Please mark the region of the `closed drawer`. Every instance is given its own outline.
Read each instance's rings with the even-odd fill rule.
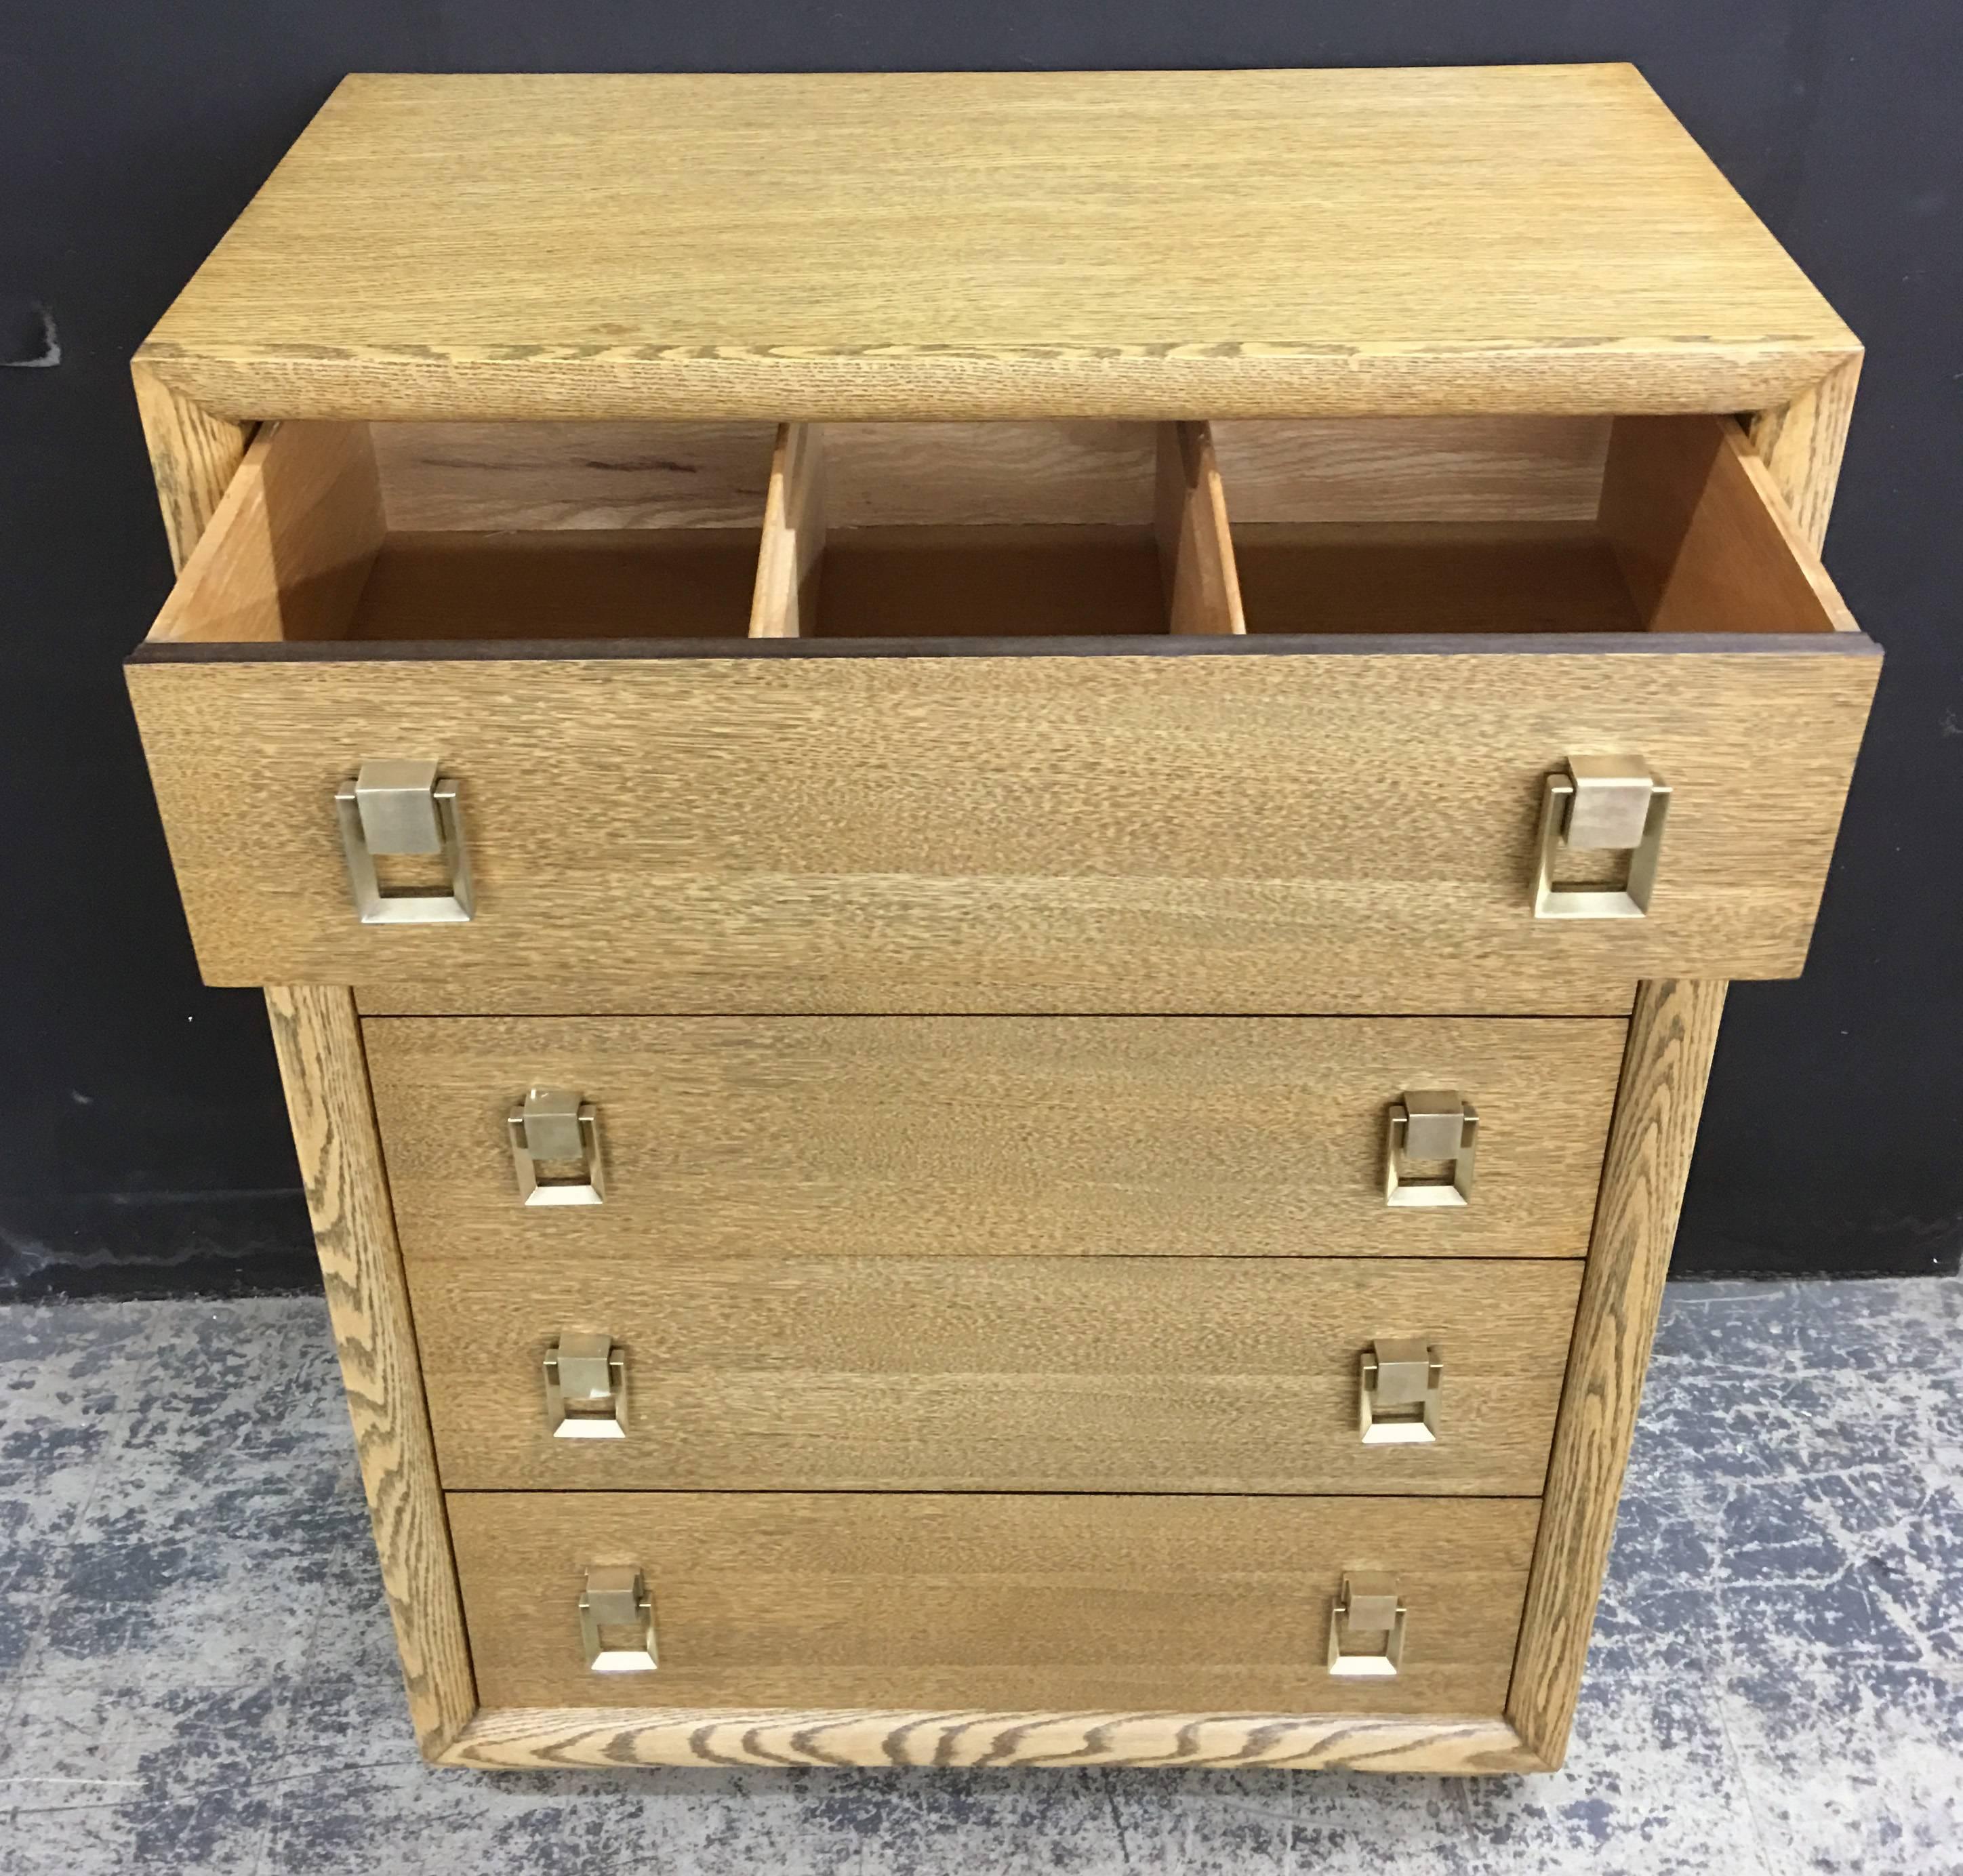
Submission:
[[[1058,1255],[1461,1255],[1579,1257],[1586,1251],[1626,1025],[1610,1019],[679,1018],[370,1020],[363,1033],[401,1241],[408,1258],[454,1257],[494,1282],[558,1257]],[[514,1105],[540,1084],[576,1093],[593,1108],[604,1167],[604,1203],[564,1208],[523,1204],[508,1123]],[[1455,1090],[1475,1115],[1468,1203],[1417,1206],[1387,1203],[1385,1172],[1392,1106],[1417,1090]]]
[[[570,1253],[542,1257],[525,1273],[492,1273],[466,1255],[416,1260],[410,1269],[416,1330],[443,1483],[451,1489],[807,1489],[1535,1494],[1542,1488],[1580,1278],[1579,1263],[1119,1259],[620,1260]],[[578,1413],[549,1400],[545,1365],[562,1343],[610,1362],[604,1397]],[[1431,1401],[1392,1406],[1364,1380],[1366,1357],[1427,1354],[1439,1364]]]
[[[129,676],[200,963],[210,982],[346,982],[367,1013],[588,1010],[1622,1013],[1641,978],[1790,976],[1801,968],[1878,664],[1732,425],[1711,418],[1546,420],[1494,433],[1397,421],[1222,427],[1217,471],[1199,425],[842,426],[825,448],[742,425],[541,426],[482,427],[450,445],[437,427],[282,424],[257,443]],[[467,921],[363,922],[335,797],[377,759],[420,763],[453,788],[473,884]],[[1671,791],[1644,916],[1537,917],[1548,781],[1590,759],[1641,765]],[[1622,877],[1630,862],[1551,850],[1571,883]],[[829,453],[835,517],[828,539],[811,463]],[[1237,507],[1250,559],[1244,596],[1234,562]]]
[[[1500,1714],[1507,1692],[1539,1507],[1529,1501],[786,1494],[450,1494],[447,1503],[479,1700],[488,1707],[892,1707]],[[1328,1671],[1330,1618],[1346,1572],[1390,1574],[1407,1611],[1399,1672],[1359,1678]],[[593,1567],[639,1570],[651,1608],[656,1668],[638,1672],[592,1672],[577,1605]],[[600,1644],[625,1655],[644,1643],[634,1627],[600,1631]]]

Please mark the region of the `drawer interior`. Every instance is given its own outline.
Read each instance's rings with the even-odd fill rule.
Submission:
[[[1165,632],[1170,620],[1154,522],[1156,459],[1162,427],[1149,423],[1005,422],[956,424],[840,424],[799,427],[785,504],[810,536],[804,544],[802,592],[760,586],[757,628],[767,635],[850,637],[1136,635]]]
[[[1851,621],[1734,424],[1692,415],[1619,418],[1246,421],[1213,425],[1212,440],[1225,491],[1247,631],[1259,633],[1783,632],[1851,628]]]
[[[342,642],[1087,639],[1130,644],[1169,635],[1830,632],[1853,624],[1739,429],[1727,418],[1695,415],[1138,422],[848,423],[284,423],[264,428],[152,634],[151,641]]]

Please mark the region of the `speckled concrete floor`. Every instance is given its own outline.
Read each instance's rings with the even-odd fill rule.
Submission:
[[[1424,1872],[1710,1872],[1743,1876],[1963,1871],[1963,1282],[1675,1287],[1671,1290],[1574,1748],[1566,1770],[1545,1778],[1478,1781],[1276,1772],[698,1772],[492,1775],[425,1769],[411,1750],[322,1307],[313,1300],[0,1308],[0,1867],[13,1876],[131,1871],[599,1876],[630,1871],[856,1876],[1003,1871]]]

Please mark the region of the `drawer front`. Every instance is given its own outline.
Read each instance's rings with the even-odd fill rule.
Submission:
[[[1542,1487],[1580,1282],[1578,1263],[1199,1260],[618,1260],[570,1254],[495,1276],[467,1256],[417,1260],[410,1269],[416,1330],[443,1481],[450,1489],[809,1489],[1537,1494]],[[574,1336],[604,1339],[623,1385],[587,1413],[556,1419],[546,1389],[546,1362]],[[1372,1439],[1363,1434],[1364,1357],[1395,1342],[1418,1343],[1440,1363],[1430,1420],[1371,1390]]]
[[[157,645],[129,678],[194,942],[207,981],[351,983],[367,1013],[587,1010],[1622,1013],[1644,977],[1788,977],[1801,969],[1878,661],[1858,635],[1824,633],[1753,648],[1590,651],[1572,637],[1468,651],[1448,639],[1300,652],[1341,640],[1167,640],[1165,651],[1017,655],[839,655],[789,641],[789,655],[524,655],[389,657],[387,647]],[[1639,755],[1674,791],[1647,917],[1537,920],[1533,892],[1544,785],[1575,752]],[[469,923],[363,924],[352,900],[334,798],[367,759],[433,761],[455,784],[476,889]]]
[[[786,1493],[452,1494],[447,1501],[479,1699],[488,1707],[901,1707],[1500,1714],[1507,1689],[1539,1509],[1535,1501]],[[1330,1618],[1346,1572],[1390,1573],[1407,1612],[1399,1673],[1359,1678],[1328,1671]],[[652,1610],[656,1669],[595,1673],[588,1665],[578,1601],[594,1568],[641,1571]],[[644,1637],[604,1628],[597,1639],[625,1654]]]
[[[558,1257],[1116,1255],[1580,1257],[1586,1251],[1626,1025],[1619,1019],[677,1018],[370,1020],[363,1031],[402,1244],[409,1258],[450,1257],[500,1279]],[[534,1085],[575,1091],[594,1107],[604,1170],[604,1204],[544,1208],[522,1203],[508,1125],[511,1107]],[[1468,1204],[1389,1205],[1385,1173],[1392,1105],[1416,1090],[1455,1090],[1476,1114]]]

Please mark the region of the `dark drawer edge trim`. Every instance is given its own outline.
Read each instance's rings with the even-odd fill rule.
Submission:
[[[317,641],[252,642],[144,642],[130,655],[130,664],[551,661],[832,658],[1087,658],[1115,656],[1219,657],[1279,655],[1523,656],[1535,655],[1733,654],[1879,655],[1880,648],[1862,633],[1838,632],[1785,634],[1247,635],[859,639],[828,639]]]

